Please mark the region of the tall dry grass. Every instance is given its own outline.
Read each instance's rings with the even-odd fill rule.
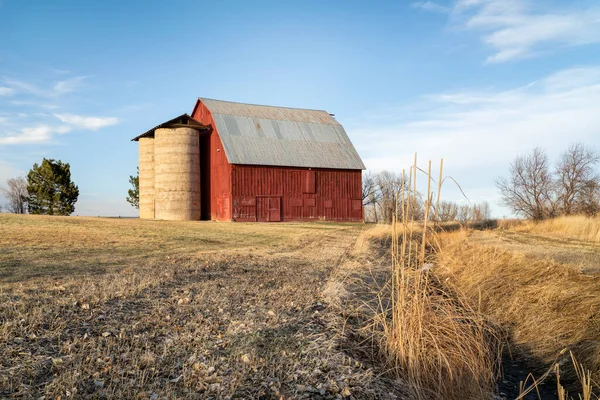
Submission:
[[[538,222],[532,221],[523,221],[519,223],[505,223],[502,227],[520,232],[530,233],[558,237],[564,239],[571,239],[596,243],[600,243],[600,216],[594,217],[588,217],[581,215],[563,216]]]
[[[383,332],[381,350],[391,369],[400,377],[408,382],[420,399],[479,399],[490,398],[495,388],[495,374],[499,351],[495,335],[483,318],[471,307],[454,293],[447,293],[430,272],[431,252],[436,246],[436,238],[426,215],[421,229],[417,232],[416,224],[410,222],[411,201],[416,197],[416,158],[415,165],[411,168],[409,181],[402,184],[410,189],[399,194],[399,209],[396,215],[402,215],[402,221],[394,220],[391,229],[391,277],[390,292],[380,296],[381,312],[375,322]],[[427,214],[432,204],[430,195],[425,201]],[[428,174],[428,193],[430,193],[431,163]],[[381,236],[384,229],[378,228],[374,236]]]
[[[441,238],[441,249],[437,255],[439,265],[436,274],[457,286],[493,323],[506,329],[515,348],[540,362],[550,365],[560,351],[567,347],[584,366],[591,370],[591,377],[600,382],[600,276],[582,274],[577,270],[550,260],[536,258],[469,241],[469,232],[445,233]],[[563,375],[572,380],[577,380],[575,369],[564,366]]]

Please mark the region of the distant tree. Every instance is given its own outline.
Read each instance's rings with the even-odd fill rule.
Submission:
[[[139,210],[139,167],[138,166],[136,176],[129,176],[129,182],[133,188],[128,190],[128,195],[125,200],[130,203],[134,207]],[[363,193],[364,191],[364,184],[363,186]]]
[[[473,205],[471,209],[471,219],[474,221],[482,221],[487,220],[491,218],[491,210],[488,201],[483,201]]]
[[[448,201],[441,201],[439,205],[438,213],[437,217],[440,222],[444,222],[453,221],[457,218],[458,210],[458,206],[456,203]]]
[[[595,172],[595,167],[600,161],[600,155],[596,152],[588,148],[583,143],[576,143],[571,145],[560,157],[555,170],[558,189],[558,203],[561,213],[566,215],[590,212],[595,192],[600,184],[600,176]]]
[[[59,160],[49,159],[44,158],[41,165],[35,164],[28,174],[27,179],[27,190],[29,194],[28,201],[28,205],[29,213],[34,214],[59,215],[71,215],[75,210],[74,205],[77,200],[79,193],[78,187],[71,181],[70,165]]]
[[[396,203],[397,195],[400,191],[402,186],[402,178],[393,172],[387,171],[382,171],[377,175],[376,180],[377,192],[379,196],[379,201],[378,199],[380,219],[387,223],[392,223],[392,218],[396,211]]]
[[[519,156],[511,163],[508,178],[501,177],[496,180],[496,185],[501,193],[502,203],[517,214],[536,220],[544,219],[555,215],[555,203],[553,199],[555,190],[555,184],[549,168],[548,158],[544,150],[538,147],[528,154]]]
[[[593,181],[588,181],[586,185],[582,189],[577,205],[576,211],[578,213],[590,216],[594,216],[600,214],[600,183]]]
[[[6,197],[8,201],[8,206],[7,210],[12,213],[19,214],[24,214],[27,209],[27,202],[28,198],[27,185],[25,178],[21,177],[11,178],[7,180],[7,188],[3,189],[2,190]]]
[[[472,207],[468,204],[465,204],[458,206],[456,219],[463,224],[463,225],[468,223],[468,221],[472,219]]]

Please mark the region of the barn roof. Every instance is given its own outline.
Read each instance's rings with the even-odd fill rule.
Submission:
[[[342,126],[327,111],[246,104],[202,98],[198,98],[211,113],[222,142],[229,162],[235,164],[306,167],[340,169],[365,169],[364,165]]]
[[[132,141],[137,141],[141,138],[148,137],[154,137],[155,130],[162,128],[185,127],[189,127],[200,130],[208,130],[210,129],[198,121],[192,118],[186,113],[179,116],[168,121],[164,122],[141,134],[132,139]]]

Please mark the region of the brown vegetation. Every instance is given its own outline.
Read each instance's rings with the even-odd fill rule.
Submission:
[[[197,223],[1,215],[0,220],[0,263],[3,277],[0,293],[0,397],[151,398],[280,398],[348,397],[369,398],[390,398],[389,393],[401,393],[392,381],[377,377],[381,372],[339,347],[337,329],[321,295],[322,287],[357,235],[361,226],[334,224],[280,224],[276,225]]]
[[[538,222],[532,221],[517,221],[501,224],[500,227],[514,231],[529,233],[567,240],[573,240],[596,243],[600,243],[600,216],[596,217],[589,217],[578,215],[579,216],[559,217]]]
[[[565,348],[571,349],[579,361],[590,370],[596,380],[600,375],[600,314],[600,276],[583,274],[577,269],[549,259],[539,258],[471,241],[467,231],[444,235],[442,250],[438,255],[439,264],[438,275],[451,282],[461,291],[495,324],[505,329],[515,350],[520,351],[532,359],[540,360],[547,365]]]

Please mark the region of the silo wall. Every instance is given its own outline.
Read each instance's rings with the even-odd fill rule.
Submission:
[[[155,149],[153,138],[140,138],[138,142],[139,160],[139,210],[140,218],[145,219],[153,219],[155,216]]]
[[[201,215],[200,166],[199,132],[194,129],[182,127],[183,128],[162,128],[156,129],[154,142],[155,180],[155,214],[154,218],[166,220],[199,220]]]

